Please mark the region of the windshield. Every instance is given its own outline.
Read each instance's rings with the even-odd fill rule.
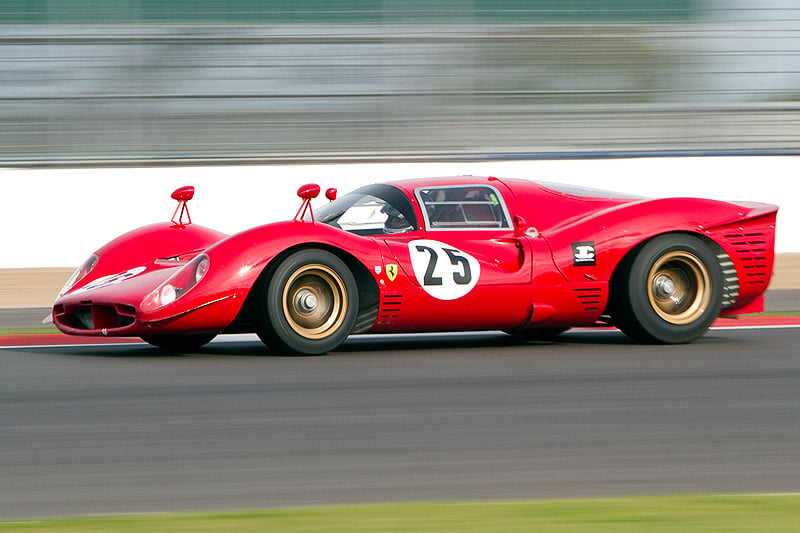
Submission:
[[[395,187],[383,184],[377,184],[363,187],[336,200],[316,210],[315,215],[317,221],[360,235],[373,235],[403,233],[416,230],[418,226],[412,205],[404,193]]]

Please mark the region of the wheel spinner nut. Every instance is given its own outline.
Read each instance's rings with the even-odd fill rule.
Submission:
[[[666,298],[670,296],[675,290],[675,284],[673,280],[667,276],[662,275],[657,277],[654,281],[654,292],[658,298]]]
[[[297,308],[303,312],[311,312],[316,308],[318,304],[318,300],[316,295],[312,292],[308,290],[300,290],[296,296],[295,301]]]

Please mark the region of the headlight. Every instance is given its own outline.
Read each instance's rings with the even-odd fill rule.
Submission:
[[[201,254],[184,266],[144,298],[141,305],[142,312],[154,312],[178,300],[203,279],[209,270],[210,262],[207,254]]]
[[[74,271],[59,293],[59,297],[66,293],[88,274],[89,274],[96,265],[99,259],[97,255],[93,254],[90,258],[86,260],[83,264]]]
[[[203,255],[198,262],[194,271],[194,284],[199,283],[208,271],[209,267],[209,260],[207,256]]]

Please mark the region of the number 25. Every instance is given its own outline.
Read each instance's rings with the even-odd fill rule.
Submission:
[[[459,254],[458,250],[447,248],[443,248],[453,266],[461,266],[461,269],[453,270],[452,275],[454,283],[458,285],[466,285],[470,283],[472,278],[471,269],[468,260],[463,256]],[[443,285],[443,281],[441,277],[433,275],[438,261],[438,256],[437,251],[427,246],[417,245],[416,249],[421,252],[427,252],[429,255],[429,260],[423,281],[425,285]]]

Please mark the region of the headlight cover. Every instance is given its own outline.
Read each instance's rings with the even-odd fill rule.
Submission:
[[[145,297],[140,306],[142,311],[149,313],[154,312],[173,303],[179,299],[200,282],[209,270],[210,262],[208,256],[203,253],[194,258]]]
[[[76,284],[90,273],[96,265],[99,259],[98,255],[93,254],[79,267],[74,271],[59,293],[59,297],[63,295],[73,288]]]

